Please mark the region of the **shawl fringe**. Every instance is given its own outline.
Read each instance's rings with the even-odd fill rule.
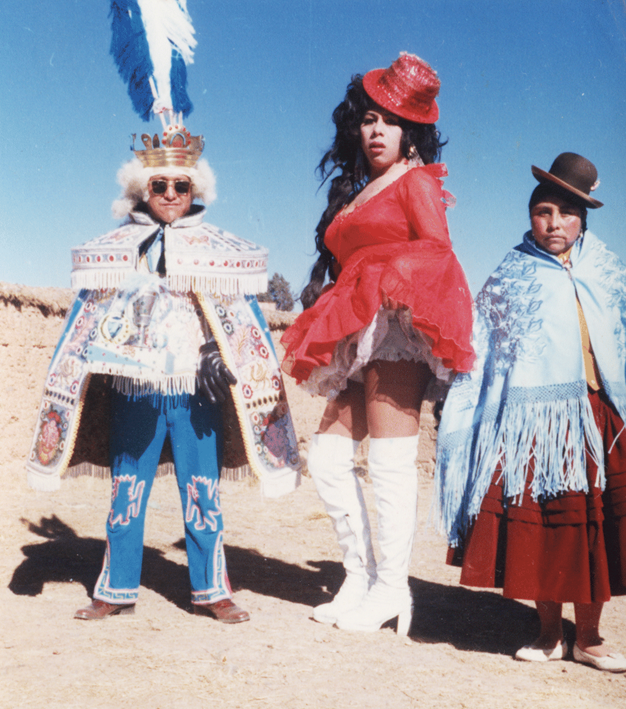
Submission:
[[[534,466],[531,494],[534,500],[544,497],[551,497],[566,491],[588,491],[585,458],[587,451],[598,466],[597,485],[604,490],[605,482],[602,441],[595,422],[587,395],[579,397],[546,401],[529,400],[505,403],[499,412],[486,412],[477,426],[449,434],[440,441],[435,476],[439,499],[434,502],[432,517],[439,531],[446,533],[452,546],[456,546],[478,514],[484,497],[492,481],[495,469],[500,465],[505,497],[513,499],[513,504],[521,504],[529,474],[528,461],[533,460]],[[474,472],[473,480],[467,480],[468,469]]]

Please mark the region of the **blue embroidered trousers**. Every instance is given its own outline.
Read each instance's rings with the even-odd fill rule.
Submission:
[[[223,440],[221,410],[199,395],[129,397],[113,390],[110,439],[110,455],[112,478],[112,501],[107,523],[107,545],[103,567],[94,592],[94,598],[117,604],[134,603],[138,597],[143,551],[144,525],[147,503],[166,436],[170,438],[184,518],[186,544],[193,603],[211,603],[231,596],[223,548],[223,527],[218,489]]]

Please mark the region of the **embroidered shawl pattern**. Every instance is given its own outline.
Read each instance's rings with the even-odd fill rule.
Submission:
[[[453,545],[457,544],[471,521],[476,517],[497,466],[501,466],[505,497],[520,501],[524,492],[530,460],[533,456],[535,464],[531,490],[534,499],[552,496],[567,490],[587,490],[585,450],[599,463],[598,484],[604,488],[603,448],[588,400],[576,299],[581,303],[605,391],[624,419],[626,412],[626,266],[589,231],[575,244],[571,256],[571,269],[564,268],[557,258],[536,247],[529,231],[521,244],[511,251],[488,280],[477,298],[473,338],[478,361],[470,374],[458,374],[448,394],[438,435],[436,477],[436,520]]]

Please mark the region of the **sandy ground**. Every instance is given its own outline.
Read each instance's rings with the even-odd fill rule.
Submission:
[[[4,493],[0,505],[0,533],[3,551],[0,567],[0,603],[2,626],[0,673],[0,707],[179,709],[346,707],[408,709],[412,707],[591,708],[626,706],[626,676],[602,673],[570,661],[537,665],[513,661],[515,648],[532,640],[537,629],[535,613],[530,604],[503,599],[499,593],[460,588],[457,570],[444,565],[445,542],[425,528],[433,481],[422,477],[419,527],[410,572],[417,607],[409,638],[398,638],[392,626],[372,634],[348,633],[311,621],[311,609],[341,583],[342,571],[332,529],[308,477],[298,491],[280,500],[264,500],[255,481],[222,482],[222,495],[229,571],[237,602],[251,612],[251,622],[231,626],[191,615],[180,505],[173,477],[157,479],[149,504],[141,594],[136,614],[95,623],[72,620],[75,609],[87,604],[101,564],[109,496],[109,481],[86,478],[65,481],[60,491],[49,495],[28,489],[20,465],[3,468]],[[608,604],[603,625],[605,638],[626,651],[626,598]],[[571,608],[567,609],[566,633],[572,637]],[[371,484],[364,483],[366,499],[372,505]]]
[[[532,605],[503,599],[498,592],[483,592],[458,586],[459,570],[445,566],[445,542],[425,527],[431,495],[435,434],[433,415],[424,411],[418,463],[421,479],[420,521],[410,572],[417,610],[409,638],[398,638],[391,626],[373,634],[346,633],[310,620],[312,607],[329,599],[343,579],[342,567],[332,528],[308,477],[298,491],[280,500],[264,500],[255,482],[222,482],[228,566],[236,600],[252,614],[251,622],[230,626],[191,615],[180,503],[173,477],[157,479],[149,502],[141,593],[136,614],[93,624],[72,619],[76,609],[87,604],[101,566],[110,481],[88,478],[64,481],[61,490],[52,494],[36,492],[26,486],[24,467],[46,370],[61,329],[61,311],[70,301],[69,292],[0,284],[0,441],[3,494],[0,500],[0,707],[143,709],[318,708],[477,708],[608,708],[626,706],[626,676],[605,674],[569,661],[534,665],[513,661],[514,650],[534,639],[538,626]],[[320,417],[324,402],[299,392],[287,377],[288,395],[303,453]],[[626,597],[608,604],[603,623],[604,637],[626,653]],[[568,607],[566,633],[573,638],[572,607]],[[371,484],[364,483],[365,496],[373,512]],[[362,450],[356,462],[366,465]]]

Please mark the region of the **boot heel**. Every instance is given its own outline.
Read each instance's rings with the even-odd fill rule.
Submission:
[[[398,636],[407,636],[409,632],[412,620],[413,612],[412,605],[410,607],[400,612],[397,617],[397,629],[396,631]]]

